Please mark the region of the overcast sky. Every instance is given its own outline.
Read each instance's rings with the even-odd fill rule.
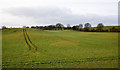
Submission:
[[[80,24],[84,24],[88,22],[91,23],[92,26],[97,26],[98,23],[102,23],[106,26],[118,25],[118,1],[120,0],[0,0],[0,26],[4,26],[3,25],[10,27],[22,27],[23,25],[30,26],[34,26],[39,25],[37,26],[47,25],[51,25],[51,24],[55,25],[57,23],[61,23],[65,25],[70,24],[71,26]]]

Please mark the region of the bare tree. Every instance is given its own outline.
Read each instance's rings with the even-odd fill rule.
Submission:
[[[58,24],[57,22],[56,27],[59,31],[61,29],[62,30],[64,26],[63,24],[59,23]]]
[[[71,29],[71,28],[70,24],[67,24],[67,29]]]
[[[67,24],[67,27],[71,27],[70,24]]]
[[[2,29],[6,29],[7,27],[6,26],[2,26]]]
[[[83,28],[83,24],[79,24],[79,28]]]

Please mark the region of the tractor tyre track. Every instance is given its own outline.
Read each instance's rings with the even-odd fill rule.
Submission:
[[[30,38],[27,33],[26,28],[25,31],[26,36],[31,44],[32,44],[36,51],[38,50],[38,47],[34,44],[32,42],[30,39]]]
[[[27,43],[29,50],[31,50],[31,47],[27,40],[27,38],[26,38],[24,29],[23,28],[23,33],[26,44]]]
[[[28,34],[26,29],[22,29],[24,30],[24,35],[25,33],[24,37],[27,38],[27,39],[24,39],[28,42],[29,40],[30,43],[35,49],[35,51],[38,51],[38,46],[37,46],[34,44],[33,43],[30,38]],[[47,51],[45,50],[40,48],[41,52],[43,52],[43,53]],[[28,41],[26,40],[28,39],[28,40]],[[28,46],[29,46],[29,45],[28,44]]]

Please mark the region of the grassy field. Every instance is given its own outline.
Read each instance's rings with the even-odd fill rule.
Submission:
[[[33,29],[27,29],[27,32],[33,44],[34,43],[38,48],[37,52],[33,46],[32,47],[30,51],[28,47],[28,46],[25,42],[25,41],[22,29],[6,29],[2,31],[2,58],[3,68],[117,68],[118,66],[118,33],[97,32],[83,32],[68,30],[56,31]]]

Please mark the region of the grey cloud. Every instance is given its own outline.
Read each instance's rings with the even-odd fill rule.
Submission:
[[[49,7],[40,7],[34,8],[28,7],[25,7],[21,8],[16,8],[8,9],[5,11],[14,15],[21,15],[29,17],[36,17],[34,18],[43,17],[51,17],[62,16],[70,13],[72,12],[68,9],[55,8]]]
[[[64,24],[64,25],[71,24],[71,25],[84,24],[85,22],[89,22],[94,26],[95,26],[99,23],[101,22],[105,24],[106,25],[115,25],[119,24],[117,22],[117,15],[104,16],[104,15],[99,16],[94,14],[90,14],[84,15],[80,14],[82,15],[78,14],[73,14],[71,10],[66,8],[62,8],[50,7],[39,7],[35,8],[28,7],[24,8],[15,8],[4,10],[6,12],[11,14],[15,16],[19,16],[32,17],[38,21],[34,21],[38,24],[44,24],[42,25],[52,24],[57,24],[55,23],[60,22]]]

